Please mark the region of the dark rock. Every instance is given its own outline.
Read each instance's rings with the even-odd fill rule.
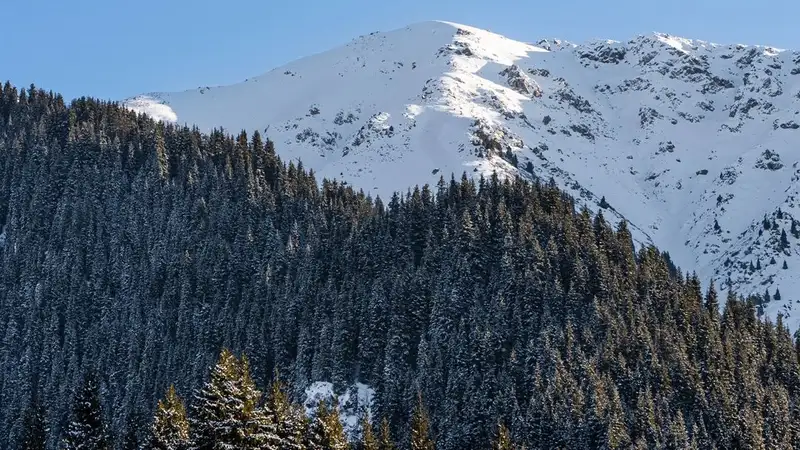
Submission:
[[[506,77],[508,85],[517,92],[527,96],[541,97],[542,91],[540,87],[523,72],[520,69],[517,65],[512,65],[500,72],[500,75]]]

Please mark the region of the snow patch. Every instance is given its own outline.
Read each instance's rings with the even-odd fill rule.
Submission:
[[[349,438],[354,439],[359,434],[360,421],[364,413],[372,414],[371,408],[375,395],[375,391],[367,385],[362,383],[355,383],[340,393],[336,393],[332,383],[319,381],[311,384],[305,391],[305,399],[303,403],[307,417],[313,417],[321,400],[324,400],[330,404],[334,399],[338,399],[340,419]]]
[[[152,97],[144,95],[125,101],[124,105],[129,109],[141,114],[145,114],[158,121],[173,123],[177,122],[178,116],[170,106]]]

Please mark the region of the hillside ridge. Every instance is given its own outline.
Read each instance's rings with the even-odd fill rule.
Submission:
[[[800,53],[767,46],[717,44],[655,32],[622,42],[598,39],[579,44],[553,38],[525,43],[470,26],[444,21],[430,21],[383,33],[371,33],[332,50],[309,56],[238,84],[173,93],[151,93],[125,100],[127,107],[170,122],[198,125],[201,129],[260,130],[272,139],[285,159],[299,159],[322,177],[336,178],[380,197],[463,173],[552,179],[582,204],[614,221],[628,220],[637,243],[653,243],[666,250],[680,267],[696,270],[704,281],[715,280],[719,287],[766,296],[762,309],[771,318],[781,313],[792,330],[798,329],[800,317],[792,308],[800,298],[800,283],[791,278],[792,269],[800,266],[797,152],[791,144],[800,132]]]

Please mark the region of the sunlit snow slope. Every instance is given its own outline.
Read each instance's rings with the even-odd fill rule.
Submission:
[[[800,145],[800,54],[768,47],[712,44],[659,34],[640,36],[628,42],[596,41],[578,45],[553,39],[527,44],[472,27],[445,22],[425,22],[390,32],[360,37],[348,45],[298,61],[236,85],[203,88],[177,93],[153,93],[126,100],[127,106],[166,121],[196,125],[205,130],[220,126],[231,132],[259,130],[275,141],[277,149],[286,159],[300,159],[322,177],[337,178],[382,198],[416,184],[435,184],[441,176],[490,174],[550,177],[592,210],[599,210],[602,196],[609,203],[603,213],[610,220],[628,219],[640,244],[651,242],[668,251],[678,265],[746,294],[780,291],[780,298],[763,305],[768,316],[784,313],[792,330],[800,324],[800,277],[793,276],[800,267],[800,223],[792,233],[794,218],[800,220],[798,152]]]

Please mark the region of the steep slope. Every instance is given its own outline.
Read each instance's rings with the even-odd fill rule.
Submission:
[[[366,35],[341,48],[306,58],[236,85],[139,96],[125,101],[126,106],[172,122],[194,124],[205,130],[219,125],[231,131],[260,129],[277,142],[284,158],[299,158],[321,176],[340,179],[383,197],[414,184],[431,183],[452,173],[536,175],[554,181],[592,209],[604,208],[607,219],[628,219],[637,242],[651,242],[669,251],[679,266],[696,269],[702,278],[748,294],[780,291],[780,298],[763,304],[768,316],[783,313],[793,331],[800,325],[800,314],[793,314],[792,305],[800,300],[800,283],[790,275],[800,266],[800,233],[797,226],[798,156],[793,144],[800,134],[800,54],[768,47],[714,44],[658,34],[640,36],[627,42],[596,41],[578,45],[558,40],[542,40],[535,45],[514,41],[494,33],[447,22],[425,22],[390,32]]]

